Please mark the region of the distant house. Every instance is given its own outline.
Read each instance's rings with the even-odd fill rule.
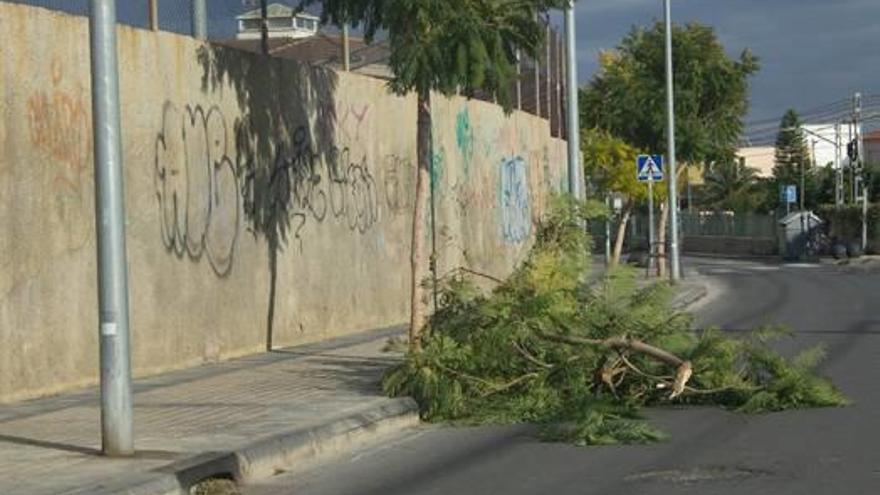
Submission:
[[[866,163],[871,164],[880,164],[880,129],[864,134],[863,143]]]
[[[295,9],[285,5],[276,3],[268,6],[267,18],[268,34],[271,39],[303,39],[311,37],[317,34],[319,25],[319,17],[306,13],[301,12],[297,13]],[[255,9],[237,17],[238,30],[235,39],[244,40],[260,40],[262,36],[262,17],[260,9]]]
[[[775,148],[772,146],[757,146],[738,149],[737,156],[744,161],[746,166],[756,170],[759,177],[771,177],[773,174],[773,170],[775,163]]]

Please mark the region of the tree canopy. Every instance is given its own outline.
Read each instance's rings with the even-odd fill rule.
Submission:
[[[540,16],[550,9],[565,6],[566,0],[322,0],[322,22],[340,25],[346,22],[363,30],[368,40],[381,30],[387,32],[390,46],[391,89],[400,95],[415,91],[421,94],[434,90],[449,95],[458,90],[467,96],[479,90],[494,94],[499,103],[509,109],[513,100],[511,93],[516,74],[516,52],[536,57],[543,43],[544,31]],[[302,0],[303,7],[320,0]]]
[[[743,126],[743,119],[748,109],[749,78],[759,70],[758,58],[746,49],[737,60],[729,57],[712,28],[695,22],[682,26],[673,26],[673,43],[677,153],[681,161],[695,163],[726,160],[733,158]],[[659,22],[648,28],[635,27],[615,50],[603,52],[600,56],[600,71],[582,92],[580,101],[582,125],[608,131],[640,149],[654,153],[666,153],[665,27]]]
[[[810,155],[799,116],[795,110],[789,109],[782,117],[775,145],[775,158],[774,175],[779,181],[795,183],[799,182],[801,164],[808,168],[811,162]]]

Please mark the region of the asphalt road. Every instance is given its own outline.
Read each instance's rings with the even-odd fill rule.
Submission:
[[[710,296],[695,308],[700,323],[736,331],[765,323],[783,323],[792,327],[796,336],[785,344],[793,350],[824,341],[830,354],[822,369],[856,402],[850,407],[747,416],[711,408],[689,409],[666,408],[649,411],[651,419],[673,436],[668,442],[645,446],[578,447],[540,442],[529,427],[456,428],[428,426],[404,433],[346,455],[330,463],[281,475],[245,489],[246,495],[297,495],[560,494],[714,494],[770,494],[775,495],[880,494],[880,305],[880,273],[825,265],[780,265],[703,259],[687,261],[711,287]]]

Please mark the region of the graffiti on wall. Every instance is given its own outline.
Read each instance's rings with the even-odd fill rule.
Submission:
[[[30,144],[46,153],[55,160],[66,165],[72,169],[81,169],[87,164],[91,148],[91,136],[89,120],[82,88],[77,92],[71,92],[61,88],[63,77],[63,68],[60,62],[56,61],[51,64],[52,91],[38,90],[31,94],[26,103],[29,127]]]
[[[415,169],[410,159],[394,154],[385,157],[385,167],[383,171],[383,182],[386,204],[390,212],[397,214],[404,212],[411,208],[413,204],[413,199],[411,192],[413,189]]]
[[[375,179],[368,166],[366,154],[360,160],[352,159],[350,149],[333,146],[323,153],[317,151],[306,126],[298,126],[293,132],[286,144],[278,142],[268,174],[263,173],[252,158],[243,165],[244,175],[242,194],[245,199],[245,208],[251,218],[257,218],[263,215],[259,210],[267,209],[278,214],[286,215],[291,219],[293,236],[301,248],[305,230],[310,222],[321,224],[330,218],[341,221],[350,231],[364,234],[379,221],[378,193]],[[254,153],[245,153],[251,157]]]
[[[531,220],[529,190],[526,161],[521,157],[517,156],[502,161],[500,175],[500,192],[499,196],[501,217],[501,226],[503,239],[507,242],[516,244],[524,242],[529,236],[531,231]]]
[[[205,257],[218,277],[230,273],[240,222],[239,184],[233,162],[229,155],[228,130],[226,120],[219,108],[186,105],[182,109],[167,101],[163,108],[162,125],[155,142],[154,182],[160,210],[161,236],[166,248],[180,257],[187,256],[195,262]]]
[[[361,130],[369,112],[370,108],[369,104],[343,104],[341,109],[337,113],[341,115],[339,121],[339,127],[347,142],[356,142],[361,140]]]
[[[458,148],[463,160],[463,170],[466,177],[470,175],[470,171],[474,155],[474,130],[472,126],[469,111],[465,106],[457,115],[456,120],[456,140]]]
[[[52,220],[58,227],[53,231],[62,235],[65,248],[69,250],[77,250],[85,246],[88,237],[87,224],[90,215],[83,184],[86,179],[85,171],[90,159],[92,142],[89,117],[87,113],[87,100],[83,97],[84,89],[80,86],[75,92],[63,88],[64,72],[62,63],[56,59],[50,64],[51,91],[35,90],[26,101],[30,144],[58,166],[50,167],[53,173],[50,186],[53,200]]]

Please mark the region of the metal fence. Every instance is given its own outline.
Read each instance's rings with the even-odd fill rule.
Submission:
[[[748,213],[706,212],[698,213],[690,213],[684,212],[680,215],[681,229],[683,236],[713,236],[755,238],[776,238],[777,220],[774,215],[767,215]]]
[[[538,59],[522,57],[518,65],[518,78],[510,89],[514,99],[514,108],[548,119],[552,137],[567,138],[565,113],[566,105],[566,59],[562,33],[545,20],[546,42]],[[367,44],[359,32],[353,30],[347,38],[336,28],[324,26],[313,36],[297,39],[280,36],[271,40],[270,55],[341,70],[347,65],[351,71],[372,77],[387,78],[391,76],[387,65],[390,55],[387,41],[380,33],[372,43]],[[190,35],[194,33],[193,11],[197,0],[117,0],[117,17],[119,23],[139,28],[167,31]],[[240,36],[239,16],[259,10],[260,0],[202,0],[205,7],[204,24],[207,38],[212,41],[240,49],[257,52],[261,51],[261,40]],[[72,15],[85,16],[89,14],[89,0],[0,0],[4,2],[23,4],[57,11]],[[299,0],[270,0],[270,5],[297,9]],[[477,93],[472,97],[492,102],[492,95]],[[349,54],[349,64],[344,63],[346,50]]]

